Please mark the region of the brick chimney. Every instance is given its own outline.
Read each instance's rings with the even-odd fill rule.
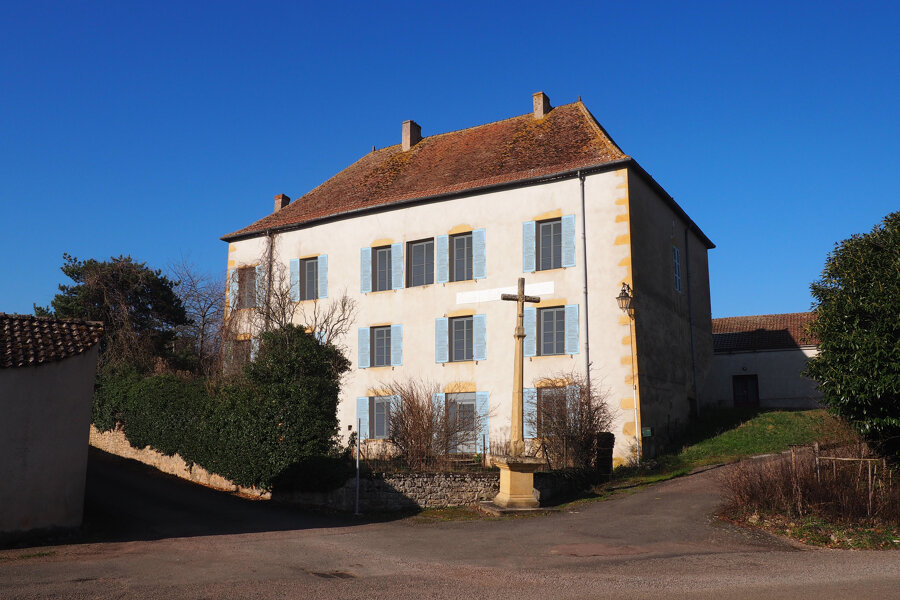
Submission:
[[[542,92],[537,92],[533,94],[533,110],[535,119],[541,119],[552,110],[548,96]]]
[[[284,194],[279,194],[274,197],[274,208],[273,213],[276,213],[285,207],[291,202],[291,198]]]
[[[414,121],[408,120],[403,122],[402,127],[402,149],[404,152],[408,150],[422,139],[421,132],[421,127]]]

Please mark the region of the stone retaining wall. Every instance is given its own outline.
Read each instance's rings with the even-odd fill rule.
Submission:
[[[197,464],[189,465],[177,454],[170,456],[164,455],[149,447],[139,449],[132,447],[121,430],[114,430],[106,432],[100,432],[91,424],[89,440],[90,445],[109,453],[141,462],[168,474],[216,489],[230,492],[234,492],[261,499],[270,499],[271,493],[255,488],[246,488],[235,484],[222,476],[209,472]]]
[[[374,474],[362,477],[360,481],[360,512],[391,511],[415,508],[431,508],[468,505],[491,498],[499,492],[499,473],[442,473]],[[304,505],[325,507],[346,511],[354,511],[356,498],[356,480],[354,476],[338,489],[326,493],[304,492],[274,493],[274,500]]]

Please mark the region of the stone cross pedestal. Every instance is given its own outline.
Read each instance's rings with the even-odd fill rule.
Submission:
[[[538,458],[524,456],[524,417],[523,392],[524,340],[525,336],[524,323],[524,302],[538,303],[541,298],[534,296],[526,296],[524,278],[519,278],[517,294],[501,294],[501,300],[517,301],[517,318],[514,336],[515,340],[515,361],[513,381],[512,407],[509,456],[501,457],[492,457],[492,463],[500,469],[500,491],[493,502],[504,508],[536,508],[539,504],[533,494],[533,473],[542,463]]]

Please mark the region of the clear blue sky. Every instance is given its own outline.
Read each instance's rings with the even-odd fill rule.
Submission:
[[[0,274],[0,312],[31,312],[33,303],[48,304],[60,282],[63,251],[85,259],[127,254],[161,269],[182,258],[224,278],[228,246],[217,238],[269,213],[275,193],[298,197],[372,149],[398,143],[403,119],[416,119],[426,136],[530,112],[532,92],[544,90],[557,105],[580,96],[619,145],[655,177],[718,246],[709,254],[713,317],[809,310],[808,283],[817,277],[834,242],[872,227],[887,213],[900,209],[900,10],[897,3],[763,2],[639,2],[391,3],[67,2],[0,2]]]

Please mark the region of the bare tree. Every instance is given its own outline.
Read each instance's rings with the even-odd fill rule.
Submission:
[[[189,344],[198,358],[201,371],[208,374],[214,367],[215,360],[221,350],[221,337],[224,314],[224,300],[220,280],[198,270],[196,266],[185,260],[170,265],[169,269],[172,279],[176,279],[175,291],[183,303],[189,322],[176,328],[177,343]]]
[[[542,378],[536,382],[537,394],[526,408],[526,422],[537,436],[532,446],[533,453],[544,457],[551,468],[570,465],[585,468],[594,465],[598,452],[598,434],[609,430],[612,424],[612,416],[607,403],[607,393],[596,388],[593,377],[590,387],[586,377],[576,371]]]
[[[357,309],[356,301],[343,290],[341,295],[332,299],[314,299],[301,301],[297,287],[292,284],[290,272],[285,262],[281,260],[274,244],[274,237],[268,237],[256,267],[245,267],[252,270],[254,296],[249,310],[229,310],[226,317],[223,337],[226,341],[225,365],[250,358],[251,337],[258,338],[261,333],[279,329],[291,324],[302,326],[322,343],[331,344],[344,351],[346,347],[343,341],[356,319]],[[233,349],[239,345],[249,347],[239,352],[232,350],[231,357],[227,356],[229,347]],[[233,299],[231,306],[240,307]]]

